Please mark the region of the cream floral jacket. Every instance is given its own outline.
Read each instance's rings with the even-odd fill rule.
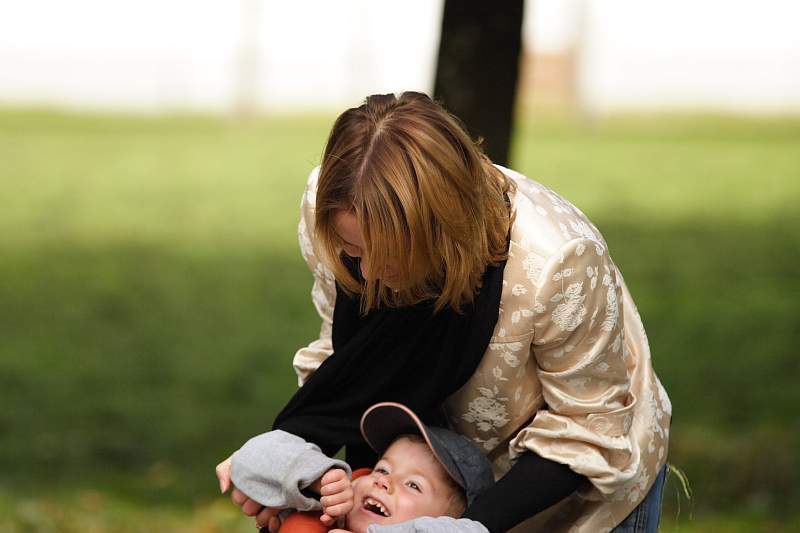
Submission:
[[[644,497],[659,471],[666,463],[671,406],[668,396],[653,371],[647,338],[637,311],[621,275],[611,259],[604,238],[580,210],[549,189],[509,169],[498,167],[518,185],[511,202],[517,216],[512,227],[509,256],[505,269],[498,322],[485,355],[473,377],[445,403],[453,429],[473,439],[488,455],[499,479],[509,468],[515,457],[528,450],[566,465],[590,481],[583,488],[527,523],[523,530],[586,532],[608,531],[624,519]],[[332,351],[331,326],[335,296],[334,276],[318,259],[312,238],[318,167],[310,174],[301,205],[299,236],[302,254],[315,278],[311,296],[322,321],[320,338],[296,353],[293,364],[301,385]]]

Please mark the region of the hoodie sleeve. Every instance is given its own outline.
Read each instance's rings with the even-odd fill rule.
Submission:
[[[234,485],[247,496],[267,507],[296,509],[300,511],[320,510],[321,506],[319,501],[304,494],[303,491],[330,469],[337,468],[345,470],[349,477],[352,473],[349,466],[343,461],[331,458],[322,453],[318,446],[294,435],[281,430],[275,430],[256,436],[245,443],[232,457],[231,477]]]
[[[487,529],[480,523],[469,519],[457,519],[450,517],[421,517],[403,523],[390,525],[370,525],[367,531],[369,533],[489,533]]]

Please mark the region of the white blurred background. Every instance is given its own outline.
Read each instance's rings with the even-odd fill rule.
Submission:
[[[295,0],[287,3],[268,0],[140,0],[134,3],[99,0],[0,2],[0,104],[148,112],[253,110],[271,112],[338,108],[356,103],[367,94],[412,89],[432,92],[442,6],[442,0],[369,1],[365,0]],[[527,0],[524,27],[524,53],[519,97],[522,103],[567,104],[595,114],[623,110],[702,110],[765,114],[800,113],[800,3],[796,0]]]

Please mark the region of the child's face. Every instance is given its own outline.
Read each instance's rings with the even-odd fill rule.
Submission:
[[[354,481],[354,509],[347,515],[347,528],[355,533],[365,532],[370,524],[390,524],[399,523],[423,516],[436,517],[446,515],[450,507],[452,488],[448,482],[444,468],[435,459],[426,444],[400,437],[389,447],[375,466],[372,473],[361,477]]]

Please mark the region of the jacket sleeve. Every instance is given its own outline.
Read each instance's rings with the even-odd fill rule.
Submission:
[[[231,477],[233,484],[247,496],[265,506],[282,509],[289,508],[301,511],[321,510],[320,500],[304,495],[302,491],[332,468],[341,468],[351,475],[350,467],[343,461],[327,457],[317,446],[289,433],[279,430],[275,430],[254,437],[246,442],[232,457]]]
[[[402,523],[390,525],[372,525],[367,528],[368,533],[488,533],[488,531],[481,523],[468,519],[457,519],[449,517],[421,517]]]
[[[333,353],[332,342],[332,319],[336,296],[335,281],[332,273],[323,264],[320,260],[314,245],[314,228],[316,192],[319,167],[315,167],[310,173],[301,202],[300,219],[298,227],[298,235],[301,253],[311,272],[314,280],[311,294],[312,300],[322,322],[318,339],[297,351],[293,359],[293,366],[298,378],[298,382],[301,387],[323,361]]]
[[[545,404],[529,425],[517,434],[511,443],[512,458],[530,450],[542,457],[568,465],[573,471],[586,477],[603,494],[610,495],[634,476],[638,468],[639,452],[629,435],[635,398],[630,392],[630,378],[627,363],[630,358],[625,345],[622,308],[622,279],[602,242],[582,237],[565,242],[546,262],[537,283],[534,303],[534,332],[532,348]]]

